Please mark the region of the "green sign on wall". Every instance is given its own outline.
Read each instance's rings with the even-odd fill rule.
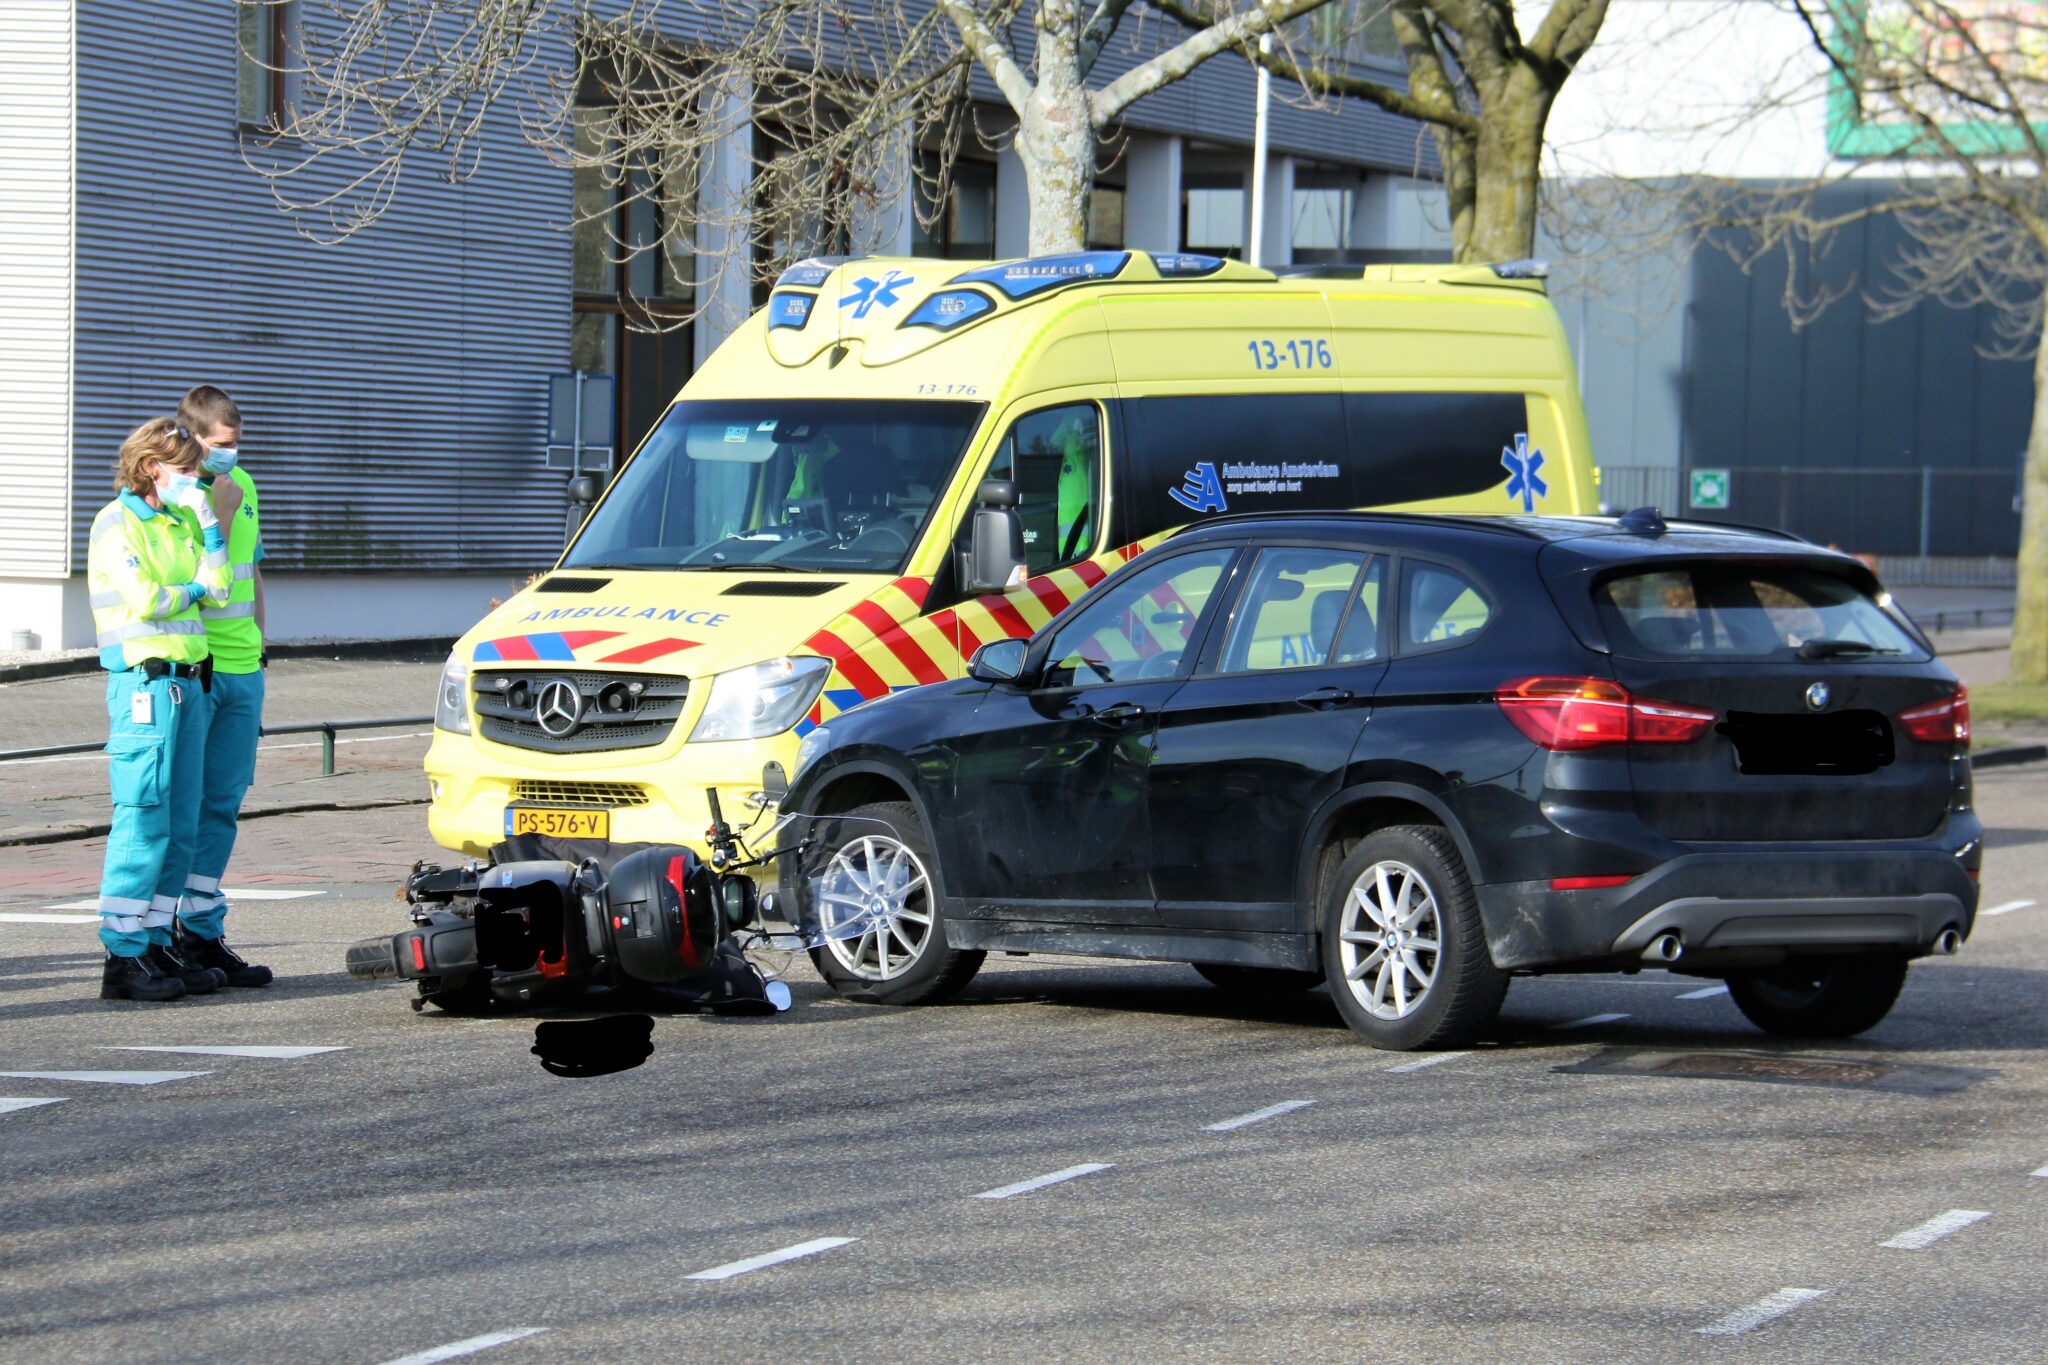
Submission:
[[[1726,510],[1729,505],[1731,482],[1727,469],[1694,469],[1690,471],[1689,492],[1689,507],[1693,510]]]

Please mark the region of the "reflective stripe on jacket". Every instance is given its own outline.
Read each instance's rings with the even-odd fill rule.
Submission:
[[[152,658],[195,664],[208,656],[206,629],[183,586],[192,582],[226,584],[225,546],[217,555],[222,562],[212,566],[196,525],[172,509],[157,510],[126,490],[96,515],[89,540],[87,580],[102,668],[122,669]]]
[[[223,520],[231,579],[228,601],[224,604],[201,601],[200,612],[217,670],[238,674],[258,671],[264,643],[255,619],[255,566],[263,558],[258,495],[253,479],[239,465],[226,475],[241,491],[241,501],[232,518]]]

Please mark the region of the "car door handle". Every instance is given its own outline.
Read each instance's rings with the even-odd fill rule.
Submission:
[[[1297,703],[1305,708],[1317,710],[1326,710],[1333,709],[1351,700],[1354,695],[1352,690],[1331,686],[1316,689],[1297,698]]]
[[[1134,703],[1123,702],[1090,712],[1090,719],[1105,726],[1118,727],[1126,725],[1143,717],[1146,711],[1143,707]]]

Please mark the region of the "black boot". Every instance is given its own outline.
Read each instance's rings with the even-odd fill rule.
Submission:
[[[238,987],[259,987],[269,985],[273,979],[272,970],[266,966],[248,963],[225,944],[224,939],[205,939],[191,933],[181,920],[174,927],[174,947],[188,964],[214,969],[223,975],[226,985]]]
[[[150,956],[127,957],[109,954],[105,962],[100,998],[152,1001],[168,1001],[183,997],[187,993],[183,980],[162,970]]]
[[[196,964],[171,948],[153,944],[147,955],[160,971],[182,981],[188,995],[209,995],[228,983],[226,972]]]

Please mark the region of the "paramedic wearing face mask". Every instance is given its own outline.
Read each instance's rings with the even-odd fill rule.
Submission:
[[[201,782],[196,842],[175,932],[176,949],[188,962],[221,971],[230,987],[261,987],[272,981],[270,968],[243,960],[223,941],[227,904],[219,889],[236,839],[240,806],[253,779],[265,694],[262,584],[258,565],[263,556],[256,485],[239,463],[242,416],[236,403],[222,389],[206,384],[192,389],[181,402],[179,419],[193,431],[204,451],[200,476],[225,534],[231,581],[226,601],[199,604],[213,666],[209,724]]]
[[[110,783],[113,807],[99,899],[100,937],[107,950],[101,998],[163,1001],[214,990],[224,982],[223,974],[185,961],[173,951],[173,920],[195,845],[201,767],[210,716],[206,690],[210,673],[206,629],[197,610],[202,599],[225,600],[230,582],[225,537],[196,475],[203,451],[188,429],[170,417],[142,424],[121,446],[116,473],[117,498],[96,514],[89,539],[88,584],[102,666],[108,673]]]

